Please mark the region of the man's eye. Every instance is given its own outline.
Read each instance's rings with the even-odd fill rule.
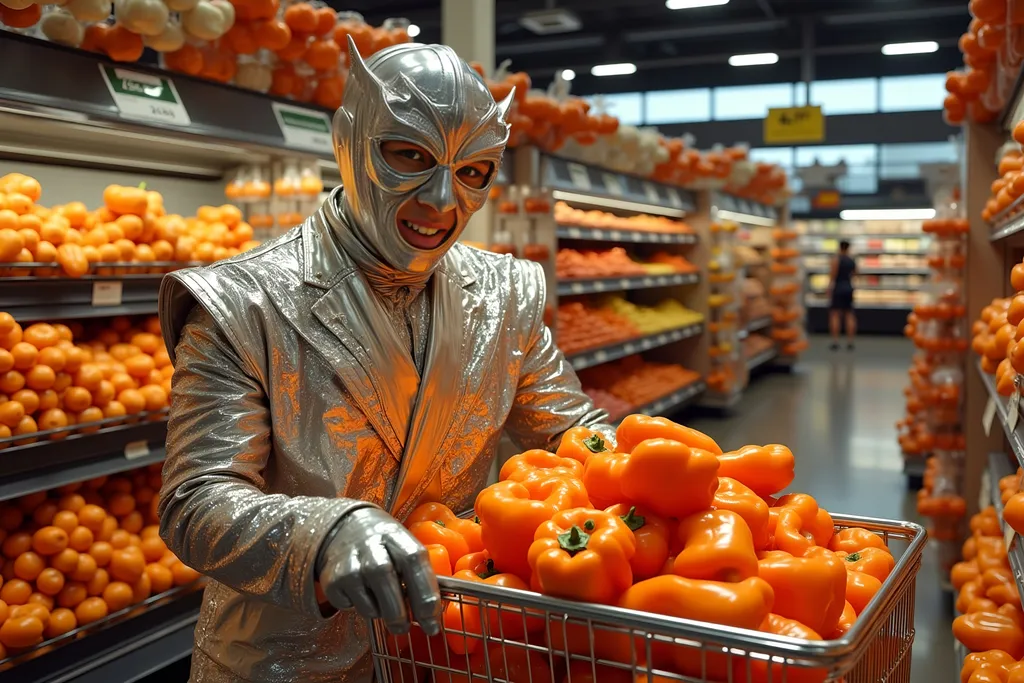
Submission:
[[[466,176],[475,178],[483,175],[479,170],[473,167],[469,167],[462,169],[461,173]]]
[[[415,161],[421,161],[425,159],[422,153],[416,150],[407,149],[405,150],[400,150],[398,153],[399,155]]]

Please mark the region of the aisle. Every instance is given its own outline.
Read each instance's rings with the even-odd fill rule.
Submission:
[[[754,380],[731,416],[705,415],[688,419],[684,422],[715,437],[723,448],[731,449],[750,443],[782,443],[790,446],[798,459],[797,477],[791,490],[813,493],[828,510],[879,517],[917,520],[914,496],[907,492],[894,424],[903,414],[903,393],[912,346],[901,338],[859,338],[856,351],[829,352],[826,337],[816,337],[793,373],[771,373]],[[934,555],[928,548],[917,582],[916,636],[913,654],[913,683],[943,683],[957,678],[952,647],[950,600],[940,589]]]

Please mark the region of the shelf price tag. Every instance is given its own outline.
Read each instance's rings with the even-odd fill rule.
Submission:
[[[579,228],[572,227],[568,229],[568,235],[570,238],[577,239],[581,238],[582,234]]]
[[[585,288],[584,288],[583,284],[578,282],[571,283],[571,289],[572,293],[577,294],[582,294]]]
[[[979,488],[979,509],[984,509],[994,502],[991,493],[991,481],[990,470],[987,469],[983,471]]]
[[[274,102],[272,107],[283,137],[288,145],[321,152],[333,152],[333,142],[331,122],[326,113],[300,107]]]
[[[996,412],[997,405],[994,398],[990,396],[985,408],[982,419],[985,435],[990,436],[991,428]]]
[[[683,208],[683,202],[681,197],[677,189],[670,187],[666,189],[670,205],[675,208]]]
[[[643,184],[645,195],[649,202],[660,205],[662,201],[661,197],[656,186],[649,182],[645,181]]]
[[[620,178],[614,174],[606,172],[602,174],[603,183],[607,192],[612,195],[619,196],[623,195],[624,191]]]
[[[1018,387],[1016,387],[1011,395],[1007,408],[1007,424],[1010,430],[1015,431],[1019,417],[1019,406],[1021,397],[1020,392]]]
[[[151,121],[182,126],[191,125],[191,120],[171,79],[163,76],[157,76],[102,64],[99,69],[116,108],[122,118]]]
[[[1016,537],[1016,533],[1013,528],[1008,525],[1004,523],[1005,525],[1004,538],[1004,542],[1007,552],[1011,552],[1011,548],[1014,541]]]
[[[124,455],[127,460],[134,460],[150,454],[148,443],[144,440],[127,443],[124,448]]]
[[[585,191],[590,191],[592,187],[586,166],[573,162],[567,162],[567,168],[571,181],[576,188]]]
[[[92,294],[92,306],[119,306],[122,302],[123,283],[120,281],[102,281],[94,283]]]

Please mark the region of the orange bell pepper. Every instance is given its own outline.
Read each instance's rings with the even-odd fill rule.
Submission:
[[[1007,603],[998,606],[996,612],[1000,614],[1011,618],[1024,628],[1024,608],[1018,603]]]
[[[527,555],[538,527],[550,519],[559,511],[577,507],[590,507],[586,492],[581,481],[552,475],[546,478],[532,477],[523,482],[503,481],[487,487],[477,497],[474,510],[481,521],[483,542],[499,571],[514,573],[526,582],[532,575]]]
[[[1024,533],[1024,492],[1019,492],[1014,494],[1009,498],[1004,506],[1003,513],[1003,521],[1020,534]]]
[[[454,566],[453,571],[457,572],[469,570],[473,572],[481,578],[485,578],[496,573],[493,562],[488,551],[484,550],[476,553],[470,553],[458,559]]]
[[[786,681],[786,683],[822,683],[827,676],[827,670],[820,668],[806,668],[793,665],[784,666],[780,663],[771,663],[758,659],[751,659],[749,683],[774,683],[778,681]],[[822,640],[821,636],[815,631],[799,621],[787,618],[777,614],[769,614],[759,628],[761,632],[797,639],[818,641]],[[738,660],[735,667],[737,671],[733,680],[745,680],[746,663]]]
[[[842,551],[836,553],[846,564],[846,568],[855,571],[859,571],[873,576],[883,583],[895,567],[895,560],[888,551],[877,548],[866,548],[855,553],[846,553]]]
[[[437,576],[452,576],[452,565],[447,548],[439,544],[431,544],[426,546],[432,568]]]
[[[585,427],[575,427],[564,433],[556,453],[560,457],[573,459],[585,465],[592,455],[604,452],[608,450],[606,442],[600,435]]]
[[[1006,681],[1006,683],[1024,683],[1024,662],[1018,662],[1017,664],[1010,667]]]
[[[984,597],[971,600],[965,613],[971,613],[981,611],[993,612],[993,613],[998,611],[999,605],[993,601]]]
[[[854,608],[859,617],[875,595],[881,588],[881,582],[875,577],[865,573],[847,569],[846,598]]]
[[[724,509],[733,511],[742,517],[750,529],[755,548],[759,550],[765,549],[768,545],[770,536],[769,531],[769,519],[770,515],[768,504],[752,490],[738,480],[725,476],[719,476],[719,484],[712,503],[713,509]]]
[[[637,445],[646,440],[658,438],[680,442],[692,448],[707,451],[715,455],[720,455],[723,451],[712,438],[703,433],[676,423],[664,417],[652,417],[639,414],[634,414],[626,417],[619,425],[616,432],[617,450],[631,453]]]
[[[950,572],[950,580],[955,590],[959,590],[966,582],[979,577],[980,573],[976,562],[972,560],[970,561],[962,561],[953,565]]]
[[[384,639],[387,652],[394,657],[420,662],[429,662],[436,666],[446,667],[456,670],[465,670],[467,666],[466,657],[458,657],[448,649],[443,632],[429,638],[417,624],[413,624],[408,635],[404,636],[387,635]],[[391,675],[391,681],[423,681],[428,674],[426,669],[406,661],[397,661],[393,660],[386,663]]]
[[[664,567],[668,558],[670,545],[675,533],[675,522],[657,516],[643,509],[621,504],[606,509],[608,513],[619,517],[634,534],[636,545],[636,552],[630,562],[634,581],[644,580],[660,574]]]
[[[959,616],[954,620],[952,628],[954,636],[969,650],[977,652],[995,649],[1002,650],[1015,660],[1024,659],[1024,633],[1019,623],[1012,618],[998,613],[977,612]]]
[[[835,532],[831,540],[827,545],[830,550],[847,552],[852,554],[869,547],[877,548],[888,551],[884,541],[881,536],[862,528],[855,527],[842,529]]]
[[[446,640],[450,649],[456,654],[461,655],[477,651],[483,642],[483,617],[479,606],[473,598],[465,598],[460,602],[452,601],[447,604],[442,618]],[[522,610],[510,605],[504,605],[500,611],[492,608],[485,608],[489,636],[505,639],[521,639],[526,633],[543,630],[544,622],[542,618],[533,616],[524,618]],[[529,586],[519,578],[512,574],[495,574],[486,578],[481,578],[473,571],[466,570],[455,573],[454,578],[467,581],[521,590],[529,590]]]
[[[636,543],[632,532],[618,516],[602,511],[583,508],[560,511],[536,530],[535,539],[529,550],[529,563],[533,573],[531,584],[547,595],[595,603],[612,604],[634,582],[630,562],[636,551]]]
[[[968,654],[963,663],[960,674],[960,683],[969,683],[973,679],[974,683],[978,683],[978,678],[972,678],[977,671],[986,670],[998,672],[998,681],[1005,681],[1009,673],[1010,668],[1016,665],[1017,661],[1004,651],[998,650],[990,650]]]
[[[631,454],[612,451],[604,451],[593,455],[586,463],[582,480],[593,505],[602,509],[622,503],[629,503],[622,490],[622,474]]]
[[[955,605],[958,612],[964,613],[968,612],[968,608],[972,601],[976,599],[985,597],[985,589],[979,576],[978,578],[967,582],[962,586],[958,594]]]
[[[534,650],[527,650],[521,646],[489,644],[487,648],[476,651],[469,659],[469,669],[472,674],[442,672],[435,672],[434,683],[478,683],[482,680],[497,680],[513,682],[552,681],[553,675],[547,657]]]
[[[626,500],[616,502],[627,502],[649,508],[659,516],[681,518],[695,512],[707,509],[711,504],[718,487],[717,471],[719,466],[717,457],[708,451],[692,448],[681,442],[658,438],[646,440],[636,445],[623,466],[621,474],[621,488]]]
[[[406,522],[407,527],[417,522],[434,521],[462,535],[469,547],[469,552],[477,552],[484,549],[479,523],[473,520],[461,518],[446,506],[440,503],[425,503],[413,510]],[[456,555],[450,555],[455,560],[462,556]]]
[[[814,546],[828,547],[834,532],[834,524],[829,513],[818,506],[814,498],[806,494],[788,494],[778,500],[776,506],[780,510],[774,536],[774,547],[796,556],[801,556]]]
[[[1003,534],[998,517],[993,508],[989,507],[972,517],[969,524],[972,534],[987,537],[998,537],[1002,538]]]
[[[676,537],[682,548],[676,556],[673,568],[674,573],[682,577],[715,581],[736,582],[758,575],[758,562],[750,531],[742,517],[729,510],[711,510],[694,514],[680,521]]]
[[[414,522],[408,527],[411,534],[425,546],[438,545],[445,547],[449,558],[458,558],[469,553],[469,546],[464,537],[453,529],[446,527],[442,522],[428,521]]]
[[[562,680],[562,683],[634,683],[634,676],[629,669],[610,667],[574,659],[569,665],[567,673]],[[645,673],[642,680],[647,683],[647,677]]]
[[[981,573],[990,568],[995,568],[1008,567],[1007,553],[1005,544],[1002,537],[983,536],[976,536],[976,549],[975,561]]]
[[[998,605],[1011,605],[1015,604],[1020,605],[1020,596],[1014,583],[1001,583],[985,589],[985,597],[993,601]]]
[[[832,633],[825,636],[829,639],[836,639],[840,638],[852,629],[857,618],[856,612],[851,604],[845,600],[843,611],[836,628]]]
[[[826,549],[819,548],[809,557],[795,557],[781,551],[771,551],[761,554],[758,564],[758,575],[772,586],[775,596],[774,612],[780,616],[797,620],[816,633],[830,634],[837,629],[846,601],[847,570],[842,560]]]
[[[537,449],[532,449],[512,457],[502,466],[499,476],[499,480],[523,481],[530,473],[539,472],[581,479],[583,472],[583,464],[575,459],[562,457],[548,451]]]
[[[780,491],[791,484],[795,475],[795,458],[788,447],[777,444],[762,446],[751,445],[719,455],[720,468],[719,477],[728,477],[738,480],[760,496],[768,496]]]

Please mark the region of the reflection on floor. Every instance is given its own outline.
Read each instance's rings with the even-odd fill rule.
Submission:
[[[904,413],[903,389],[907,381],[906,371],[914,348],[901,338],[858,338],[856,350],[829,351],[826,338],[816,338],[792,373],[768,373],[754,379],[741,402],[729,415],[711,414],[685,418],[686,424],[714,436],[726,450],[747,444],[784,443],[792,449],[797,458],[797,477],[790,490],[812,493],[829,511],[918,521],[913,494],[908,494],[894,424]],[[959,663],[954,664],[950,598],[941,591],[934,553],[928,548],[918,577],[912,673],[913,683],[936,683],[958,679]]]

